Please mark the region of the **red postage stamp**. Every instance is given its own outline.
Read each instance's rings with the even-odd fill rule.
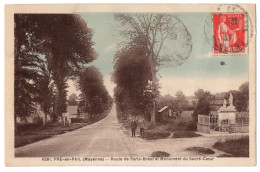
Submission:
[[[213,17],[213,46],[214,48],[213,53],[217,55],[226,54],[241,54],[245,53],[245,31],[244,14],[242,13],[233,14],[228,13],[226,14],[213,14],[212,19]]]

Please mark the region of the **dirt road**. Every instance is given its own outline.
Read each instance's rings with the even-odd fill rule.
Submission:
[[[185,150],[186,148],[196,146],[211,148],[214,143],[220,139],[220,136],[208,137],[203,136],[194,138],[185,138],[175,139],[171,138],[158,140],[149,141],[138,138],[134,138],[130,137],[130,133],[118,124],[116,113],[115,106],[114,104],[108,116],[100,121],[77,130],[60,135],[34,143],[21,147],[15,149],[15,155],[18,157],[87,157],[118,157],[118,156],[122,157],[127,156],[127,157],[142,156],[150,156],[153,151],[164,151],[170,153],[170,155],[175,157],[180,156],[201,156],[201,155],[191,152]],[[217,156],[224,153],[213,149],[216,153],[209,156]]]

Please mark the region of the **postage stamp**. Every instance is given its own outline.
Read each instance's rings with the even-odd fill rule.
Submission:
[[[225,14],[212,14],[213,22],[213,37],[214,43],[213,41],[214,47],[214,54],[230,54],[234,53],[237,54],[241,53],[245,53],[245,29],[244,14],[242,13],[230,13]]]

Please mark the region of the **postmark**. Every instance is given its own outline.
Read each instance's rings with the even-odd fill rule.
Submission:
[[[249,53],[249,44],[254,35],[253,24],[248,12],[239,5],[221,4],[222,5],[215,6],[211,9],[212,13],[206,18],[204,25],[204,34],[207,41],[212,47],[212,52],[211,50],[213,56],[222,56],[245,55]]]

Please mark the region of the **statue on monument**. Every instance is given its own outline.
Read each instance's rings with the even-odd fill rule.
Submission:
[[[227,101],[228,100],[224,99],[223,106],[224,107],[226,108],[227,106]]]
[[[223,106],[219,108],[218,112],[221,113],[227,113],[225,112],[234,113],[236,112],[235,106],[233,104],[233,96],[231,92],[230,95],[227,101],[227,99],[224,99],[223,104]],[[229,105],[229,106],[226,105],[230,104]]]
[[[233,106],[233,97],[232,93],[230,93],[229,100],[229,106]]]

